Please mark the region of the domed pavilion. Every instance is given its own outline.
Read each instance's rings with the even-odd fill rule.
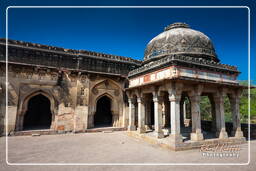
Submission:
[[[129,80],[129,88],[126,90],[129,98],[129,124],[128,129],[131,131],[137,130],[140,134],[152,136],[159,138],[168,137],[171,147],[177,150],[184,148],[188,148],[199,142],[199,144],[204,142],[203,139],[216,139],[221,142],[230,139],[225,127],[224,96],[228,97],[231,105],[232,113],[233,128],[231,136],[243,141],[243,135],[240,124],[239,103],[239,97],[242,90],[237,80],[239,73],[237,67],[224,64],[221,63],[215,51],[213,43],[208,36],[201,32],[190,28],[186,23],[175,23],[165,27],[163,32],[152,39],[146,46],[143,64],[139,67],[129,72],[128,76]],[[212,122],[207,123],[201,122],[200,99],[203,96],[207,96],[211,104],[212,114]]]

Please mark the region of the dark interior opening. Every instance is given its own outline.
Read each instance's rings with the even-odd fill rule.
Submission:
[[[50,108],[50,102],[48,98],[40,94],[31,98],[28,103],[27,112],[25,113],[23,125],[23,130],[40,129],[49,129],[51,125],[52,115]]]
[[[150,113],[151,117],[150,115],[151,126],[152,125],[156,124],[154,122],[154,117],[155,119],[154,114],[154,104],[153,99],[150,104],[151,110],[150,109]]]
[[[94,116],[94,125],[95,127],[112,126],[112,121],[111,104],[111,99],[106,96],[102,96],[97,102],[96,114]]]

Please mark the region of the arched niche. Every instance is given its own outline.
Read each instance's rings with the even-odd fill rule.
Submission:
[[[124,103],[123,94],[123,90],[119,84],[114,81],[110,79],[105,79],[94,83],[91,89],[90,94],[89,107],[88,124],[88,128],[93,128],[94,126],[94,116],[96,112],[97,106],[97,102],[101,97],[106,96],[111,99],[111,112],[113,117],[112,119],[113,121],[112,126],[114,127],[118,127],[122,125],[123,104]]]
[[[113,124],[112,104],[113,102],[112,97],[107,94],[105,94],[97,98],[96,107],[96,111],[94,115],[94,126],[97,127],[105,127],[112,126]]]
[[[50,104],[49,105],[49,111],[51,114],[51,123],[49,129],[53,129],[54,127],[55,120],[55,116],[56,110],[55,112],[56,101],[53,96],[44,91],[40,90],[39,90],[32,92],[28,94],[25,98],[21,99],[20,103],[20,107],[18,110],[18,112],[16,124],[16,131],[20,131],[23,130],[25,116],[27,113],[29,109],[29,104],[31,100],[36,97],[41,97],[45,98],[45,102],[46,101],[48,100]],[[37,102],[40,103],[40,102],[41,101]]]

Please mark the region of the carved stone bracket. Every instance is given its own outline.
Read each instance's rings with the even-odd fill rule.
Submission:
[[[182,92],[183,84],[181,83],[172,83],[169,89],[168,88],[169,97],[169,101],[180,101]]]

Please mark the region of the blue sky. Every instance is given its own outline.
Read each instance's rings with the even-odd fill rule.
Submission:
[[[12,8],[8,10],[9,34],[9,38],[14,39],[74,49],[82,49],[130,57],[137,59],[143,59],[144,50],[148,42],[154,37],[163,31],[164,27],[174,22],[184,22],[190,25],[191,28],[198,30],[206,34],[213,42],[218,56],[222,63],[238,66],[238,69],[242,72],[238,79],[243,80],[247,80],[248,68],[248,30],[248,11],[246,8],[224,9],[213,9],[209,8],[205,9],[176,9],[172,8],[166,9],[158,9],[154,8],[146,9],[90,9],[86,8],[82,9],[30,9],[26,8],[20,9]],[[251,6],[251,3],[243,4],[238,1],[223,1],[227,4],[217,4],[212,1],[206,1],[209,3],[193,4],[184,2],[181,4],[153,4],[140,4],[136,3],[132,4],[122,4],[118,3],[106,4],[105,2],[91,3],[70,3],[66,1],[62,1],[62,3],[56,3],[56,1],[36,3],[32,1],[23,1],[23,3],[14,1],[6,1],[1,6],[2,11],[1,16],[3,22],[5,15],[3,9],[10,5],[246,5]],[[255,81],[255,54],[252,49],[255,49],[255,40],[252,38],[251,71],[251,77]],[[5,29],[1,29],[0,33],[0,37],[5,37]],[[253,21],[255,8],[251,8],[252,19]],[[252,22],[252,28],[255,28]]]

